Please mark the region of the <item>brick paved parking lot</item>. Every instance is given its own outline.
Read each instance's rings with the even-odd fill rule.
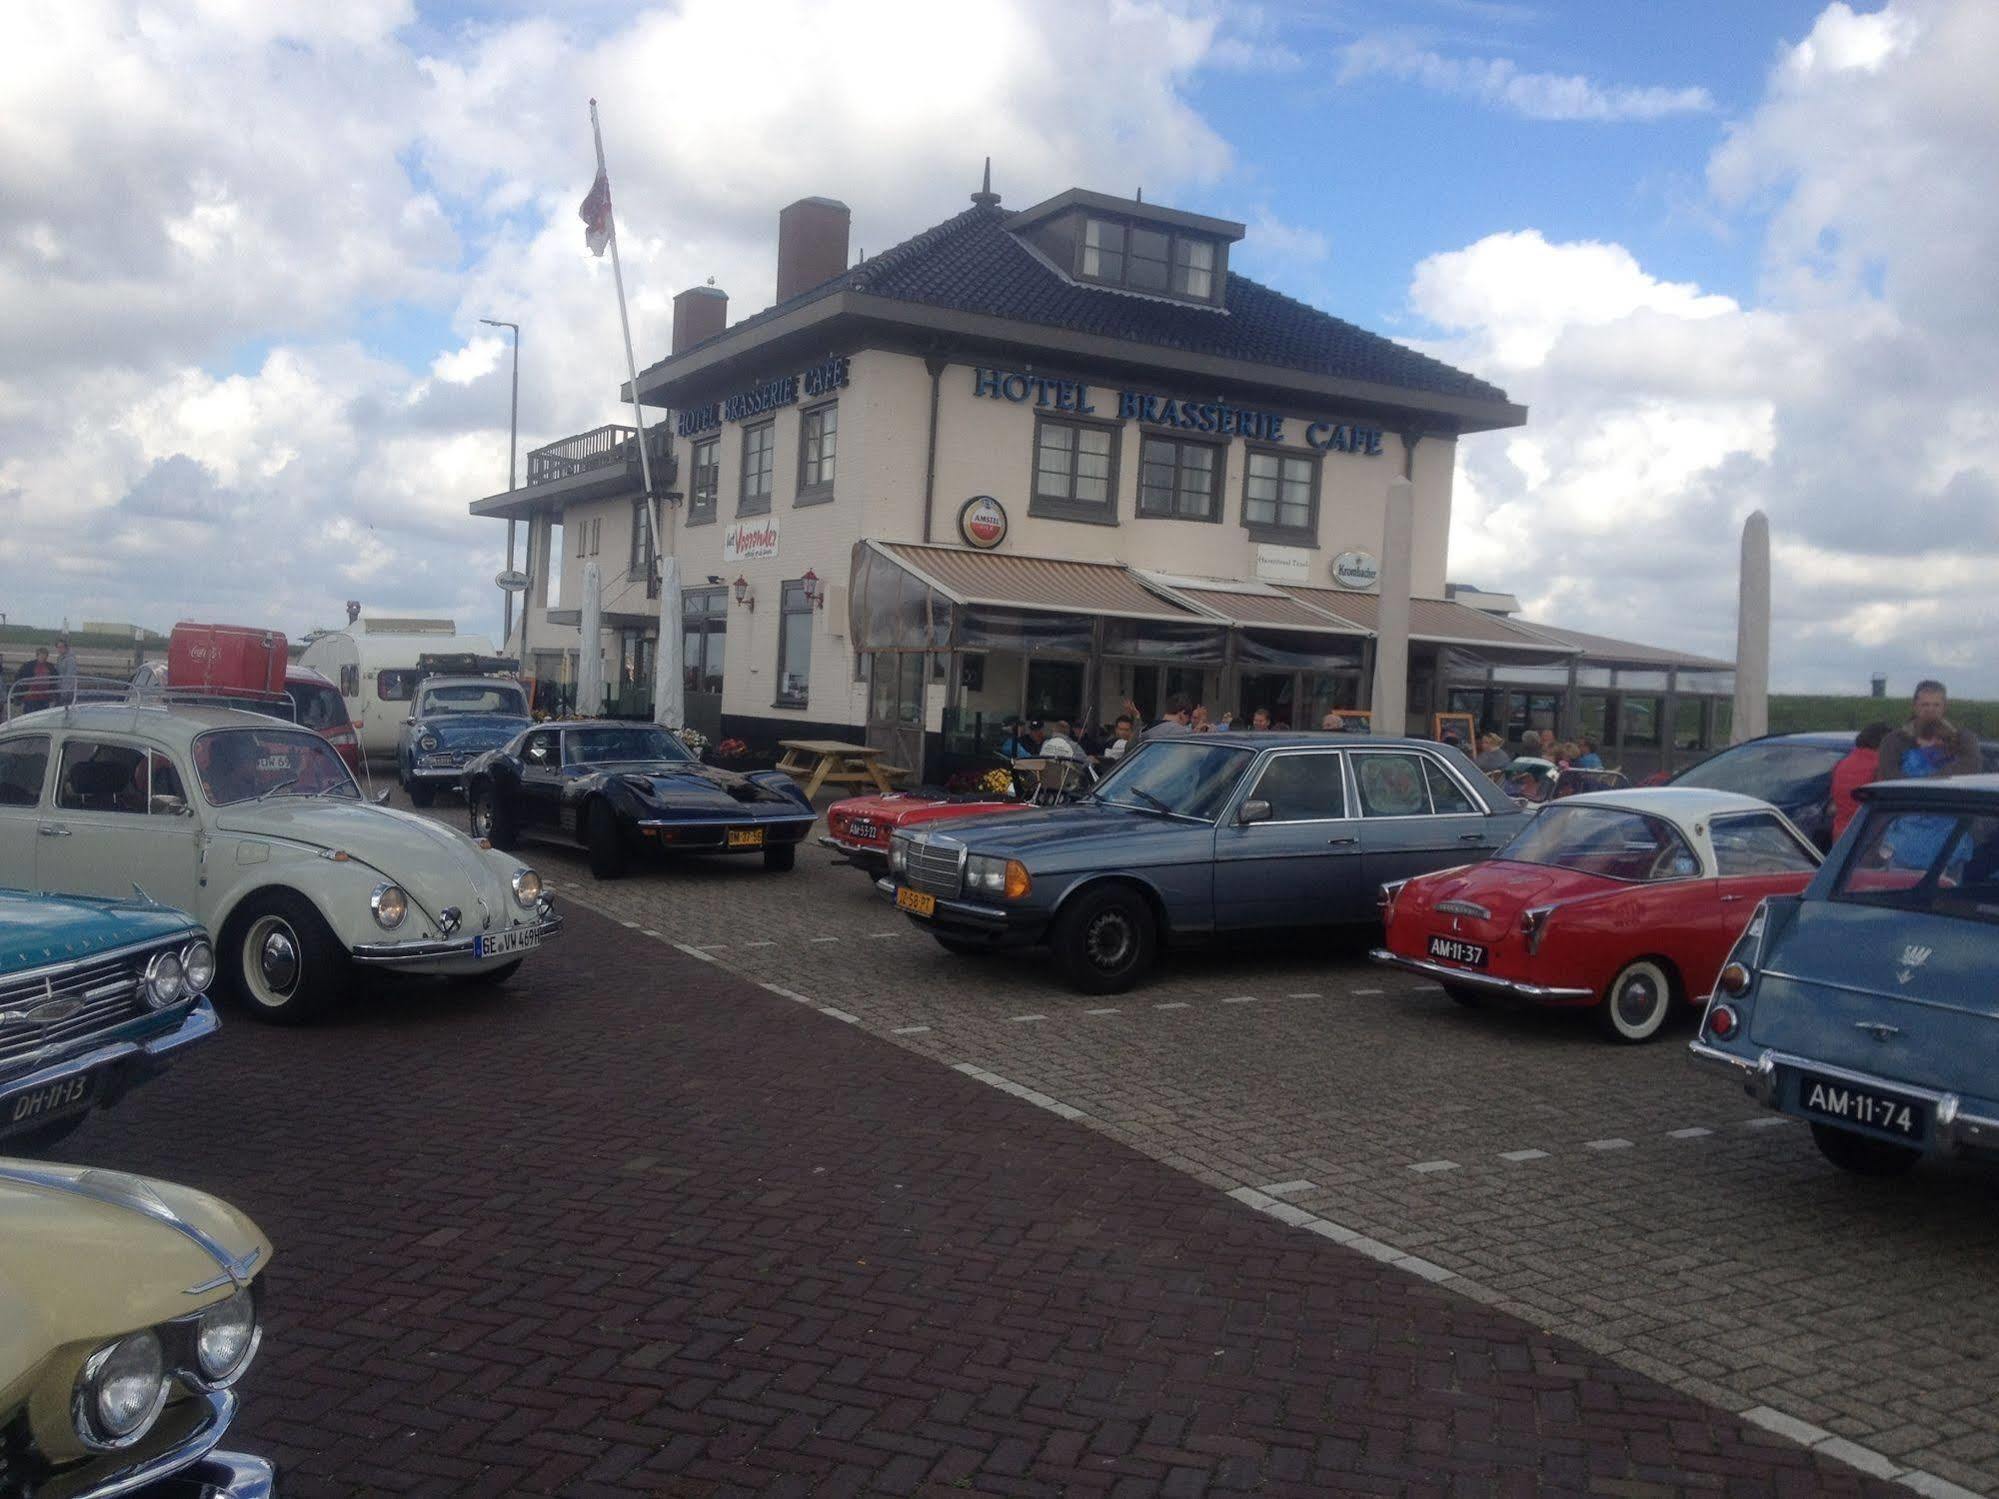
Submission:
[[[1991,1389],[1976,1360],[1992,1341],[1980,1264],[1990,1191],[1969,1172],[1867,1188],[1823,1171],[1797,1131],[1743,1127],[1752,1110],[1692,1077],[1669,1049],[1616,1052],[1577,1026],[1475,1015],[1312,950],[1193,957],[1147,991],[1102,1002],[1068,996],[1037,961],[951,961],[814,853],[790,876],[716,863],[597,886],[566,854],[534,851],[572,911],[571,929],[496,996],[385,980],[323,1026],[288,1032],[236,1020],[215,1046],[72,1138],[67,1157],[198,1183],[252,1211],[278,1244],[266,1354],[248,1382],[240,1442],[286,1462],[293,1494],[730,1493],[1905,1493],[1840,1461],[1938,1495],[1985,1487]]]
[[[1287,1184],[1286,1207],[1352,1231],[1455,1276],[1447,1283],[1727,1409],[1752,1410],[1837,1452],[1865,1447],[1883,1472],[1917,1469],[1979,1492],[1999,1492],[1999,1297],[1995,1297],[1995,1174],[1976,1167],[1927,1168],[1904,1182],[1860,1182],[1823,1163],[1803,1127],[1779,1121],[1685,1059],[1683,1030],[1642,1049],[1608,1046],[1581,1017],[1463,1011],[1433,987],[1369,967],[1354,943],[1170,956],[1163,976],[1141,991],[1104,1000],[1071,995],[1036,955],[973,960],[950,957],[878,900],[862,875],[808,852],[793,875],[767,877],[751,862],[707,862],[597,886],[577,859],[543,847],[534,858],[574,896],[728,967],[853,1017],[858,1025],[942,1064],[971,1066],[1082,1115],[1075,1124],[1127,1144],[1217,1190]]]

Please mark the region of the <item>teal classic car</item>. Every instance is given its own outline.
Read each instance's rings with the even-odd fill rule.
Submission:
[[[1858,792],[1863,807],[1802,895],[1764,900],[1721,970],[1692,1050],[1696,1059],[1739,1079],[1755,1100],[1808,1123],[1820,1151],[1838,1167],[1865,1175],[1899,1175],[1927,1154],[1999,1157],[1999,998],[1991,977],[1999,965],[1999,774],[1877,783]]]
[[[204,929],[185,913],[135,896],[121,900],[0,890],[0,1151],[39,1151],[69,1135],[93,1110],[111,1105],[190,1047],[215,1035],[219,1023],[205,992],[215,974],[215,958]]]

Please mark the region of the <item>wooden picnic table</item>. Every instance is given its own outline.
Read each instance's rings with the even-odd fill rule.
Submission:
[[[834,741],[780,740],[783,754],[775,768],[803,782],[808,801],[824,786],[873,786],[885,794],[895,789],[893,777],[909,775],[907,768],[882,764],[882,751],[866,746]]]

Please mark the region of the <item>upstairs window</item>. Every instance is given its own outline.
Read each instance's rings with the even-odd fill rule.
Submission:
[[[797,504],[805,504],[832,498],[835,471],[838,413],[837,405],[829,404],[803,412],[800,426],[800,469]]]
[[[775,440],[773,423],[765,422],[758,425],[744,428],[742,434],[742,455],[738,515],[768,514],[771,503]]]
[[[1112,428],[1091,424],[1057,421],[1044,418],[1037,421],[1034,486],[1029,514],[1109,524],[1116,524],[1116,432]]]
[[[1312,458],[1274,451],[1253,449],[1248,452],[1245,470],[1243,523],[1253,533],[1316,543],[1317,462]]]
[[[692,473],[688,517],[689,525],[715,520],[719,477],[719,439],[711,437],[694,443],[690,463]]]
[[[1217,248],[1213,239],[1168,229],[1089,217],[1084,223],[1078,272],[1082,279],[1153,294],[1212,304],[1216,294]]]

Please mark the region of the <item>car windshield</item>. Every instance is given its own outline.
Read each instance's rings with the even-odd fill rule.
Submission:
[[[1833,899],[1999,924],[1999,816],[1878,808],[1871,809],[1855,850],[1840,873]]]
[[[1675,777],[1671,784],[1739,792],[1782,807],[1795,807],[1824,800],[1830,793],[1830,771],[1847,752],[1847,748],[1835,745],[1768,742],[1734,747],[1696,765]]]
[[[359,800],[362,793],[336,751],[319,735],[294,729],[237,728],[211,731],[196,737],[193,748],[194,765],[207,802],[218,807],[254,800],[269,795],[294,796],[325,796]]]
[[[663,728],[645,725],[634,725],[629,727],[607,727],[569,730],[565,734],[565,761],[570,764],[644,761],[653,760],[692,760],[694,756],[675,734]]]
[[[1678,831],[1665,820],[1622,808],[1569,804],[1556,804],[1540,812],[1495,858],[1569,869],[1629,882],[1650,882],[1690,877],[1701,872],[1698,860]]]
[[[1124,758],[1091,795],[1091,800],[1156,812],[1164,812],[1211,822],[1216,820],[1254,753],[1250,749],[1173,739],[1144,743]]]
[[[349,718],[344,701],[336,689],[330,685],[307,682],[288,682],[285,691],[293,705],[296,720],[300,726],[321,732],[348,724]]]
[[[420,695],[419,716],[435,716],[458,713],[502,714],[520,717],[528,717],[523,689],[510,683],[462,683],[425,688]]]

